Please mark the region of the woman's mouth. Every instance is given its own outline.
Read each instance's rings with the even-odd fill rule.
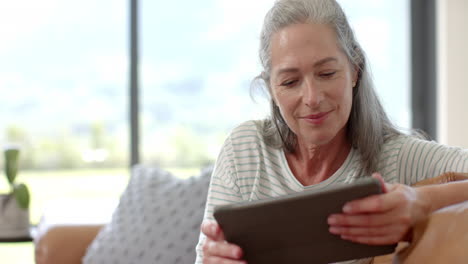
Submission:
[[[332,111],[328,111],[330,112],[322,112],[315,114],[308,115],[301,118],[302,119],[307,122],[316,125],[318,125],[324,122]]]

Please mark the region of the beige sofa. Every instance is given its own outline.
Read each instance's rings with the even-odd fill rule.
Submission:
[[[440,210],[435,212],[429,217],[423,221],[415,225],[413,232],[413,241],[410,243],[400,243],[395,254],[387,255],[374,258],[373,264],[384,263],[403,263],[407,264],[420,263],[430,264],[441,263],[468,263],[468,202],[464,202]],[[65,263],[69,264],[80,263],[88,247],[103,226],[101,225],[74,226],[70,225],[57,225],[52,227],[35,239],[35,258],[37,264],[61,264]],[[438,177],[420,182],[414,186],[418,186],[432,184],[440,184],[455,181],[468,179],[468,174],[464,173],[446,173]]]

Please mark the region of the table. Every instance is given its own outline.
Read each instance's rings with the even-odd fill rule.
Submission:
[[[28,236],[19,237],[11,238],[0,238],[0,243],[7,243],[26,242],[32,242],[34,239],[36,233],[37,227],[34,225],[30,227],[30,235]]]

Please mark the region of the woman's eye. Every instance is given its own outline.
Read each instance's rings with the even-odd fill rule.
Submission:
[[[331,71],[329,72],[325,72],[320,74],[320,77],[325,78],[329,78],[333,77],[336,73],[336,71]]]
[[[289,80],[287,81],[286,81],[282,83],[281,82],[281,86],[291,87],[292,86],[298,81],[296,80]]]

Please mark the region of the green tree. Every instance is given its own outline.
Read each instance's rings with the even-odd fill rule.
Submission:
[[[91,124],[90,130],[91,142],[91,147],[92,149],[96,149],[105,148],[106,144],[106,139],[105,141],[106,135],[105,127],[102,121],[96,121]]]

